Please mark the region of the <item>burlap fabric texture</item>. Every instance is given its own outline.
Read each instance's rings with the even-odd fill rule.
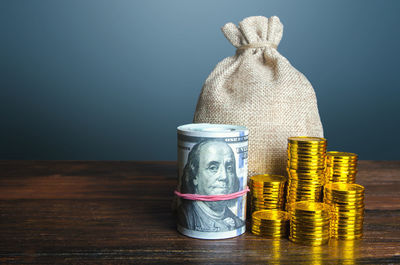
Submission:
[[[219,63],[206,80],[199,97],[194,117],[194,123],[230,124],[246,126],[249,130],[249,176],[258,173],[285,174],[287,159],[287,138],[293,136],[310,136],[323,137],[323,130],[318,110],[316,96],[312,86],[305,76],[294,68],[277,50],[279,44],[282,37],[283,27],[278,17],[265,18],[261,16],[247,17],[237,26],[230,22],[221,28],[225,36],[237,49],[234,56],[226,58]]]

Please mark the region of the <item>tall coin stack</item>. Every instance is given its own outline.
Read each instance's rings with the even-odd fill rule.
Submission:
[[[325,185],[324,190],[324,203],[331,205],[333,214],[331,224],[331,236],[332,238],[349,240],[362,238],[363,234],[364,204],[364,187],[358,184],[342,183],[330,183]]]
[[[325,138],[311,137],[290,137],[288,140],[288,167],[287,169],[289,178],[288,179],[287,199],[286,204],[286,208],[288,211],[293,203],[299,201],[308,201],[315,202],[322,201],[322,187],[325,181],[325,167],[327,142]]]
[[[301,201],[293,204],[290,208],[290,233],[289,238],[292,242],[309,245],[321,245],[325,244],[329,241],[330,235],[329,228],[330,230],[330,223],[331,211],[330,207],[326,204],[319,202],[315,202]]]
[[[329,151],[327,154],[327,163],[326,174],[328,182],[338,182],[351,183],[355,183],[355,180],[357,172],[357,164],[358,158],[357,154],[345,152]]]
[[[251,229],[253,234],[262,236],[275,238],[286,237],[288,233],[289,218],[288,213],[280,210],[262,210],[258,211],[255,211],[252,215]]]
[[[278,175],[263,174],[261,175],[255,175],[250,178],[251,198],[250,205],[251,203],[251,212],[268,209],[276,209],[280,210],[283,209],[284,201],[284,189],[286,181],[286,177]]]

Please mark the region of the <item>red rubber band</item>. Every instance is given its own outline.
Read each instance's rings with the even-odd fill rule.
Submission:
[[[247,186],[244,190],[237,192],[229,194],[217,195],[209,195],[189,194],[183,194],[176,190],[174,192],[176,195],[184,199],[190,200],[207,201],[218,201],[234,199],[242,196],[246,194],[246,193],[250,191],[249,187]]]

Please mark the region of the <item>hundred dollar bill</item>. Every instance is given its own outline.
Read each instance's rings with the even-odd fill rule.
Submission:
[[[186,124],[178,127],[178,192],[185,194],[214,195],[223,195],[243,191],[247,186],[248,150],[248,130],[242,126],[207,124]],[[246,206],[246,194],[235,199],[218,201],[208,201],[190,200],[181,198],[177,199],[177,230],[183,234],[190,237],[204,239],[221,239],[239,236],[245,232]]]

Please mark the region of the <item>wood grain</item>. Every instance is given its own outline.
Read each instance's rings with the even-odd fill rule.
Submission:
[[[286,239],[276,241],[255,236],[248,233],[233,239],[209,241],[187,238],[177,232],[171,210],[172,193],[176,184],[176,162],[33,161],[0,161],[0,264],[172,264],[239,264],[243,263],[306,264],[352,264],[369,263],[373,264],[400,263],[400,161],[360,161],[359,172],[357,182],[366,187],[366,210],[364,239],[357,241],[332,241],[326,246],[312,247],[293,244]]]

